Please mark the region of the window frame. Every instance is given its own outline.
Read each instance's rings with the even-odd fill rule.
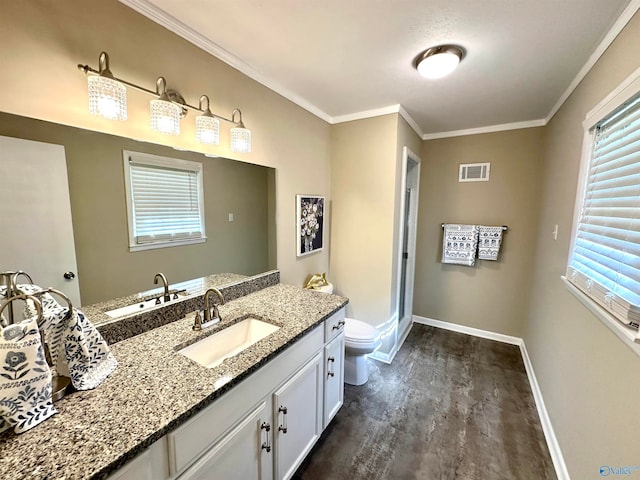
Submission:
[[[198,244],[206,242],[204,200],[203,167],[202,163],[139,152],[123,150],[123,158],[128,230],[129,252]],[[131,162],[161,168],[194,171],[196,172],[196,182],[198,193],[198,198],[201,233],[199,237],[170,240],[166,239],[142,243],[138,243],[136,239],[131,173]]]
[[[617,87],[588,112],[583,123],[583,138],[580,168],[574,210],[570,246],[564,271],[568,271],[574,249],[584,201],[591,162],[596,125],[621,108],[625,102],[640,94],[640,68],[638,68]],[[635,353],[640,356],[640,331],[626,325],[620,320],[605,309],[595,300],[572,283],[566,276],[562,274],[561,279],[569,291]]]

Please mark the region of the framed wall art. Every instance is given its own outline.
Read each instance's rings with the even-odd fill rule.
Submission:
[[[300,195],[296,195],[297,233],[297,256],[302,256],[322,250],[324,245],[323,239],[324,233],[325,203],[325,196]]]

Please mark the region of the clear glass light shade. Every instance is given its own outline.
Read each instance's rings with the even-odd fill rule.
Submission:
[[[93,75],[88,77],[89,110],[91,114],[99,116],[107,119],[123,121],[127,119],[127,104],[126,89],[124,85],[113,79],[103,76]]]
[[[180,118],[181,110],[179,106],[171,102],[158,99],[154,99],[150,103],[151,128],[156,131],[164,134],[179,135],[180,133]]]
[[[231,144],[230,146],[232,151],[240,153],[251,153],[251,130],[244,128],[236,127],[230,129]]]
[[[421,61],[417,66],[418,72],[424,77],[432,79],[442,78],[455,70],[460,61],[460,57],[454,53],[448,52],[442,52],[429,56]]]
[[[217,118],[206,115],[201,115],[196,118],[196,139],[199,143],[217,145],[219,144],[220,126],[220,122]]]

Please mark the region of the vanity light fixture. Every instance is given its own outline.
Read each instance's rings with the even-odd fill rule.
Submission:
[[[127,104],[126,89],[124,85],[115,80],[109,68],[109,58],[107,52],[101,52],[99,59],[99,69],[95,76],[88,76],[88,85],[89,107],[90,113],[107,119],[123,121],[127,119]]]
[[[464,57],[466,52],[462,47],[455,45],[440,45],[442,46],[432,47],[423,52],[416,58],[415,65],[418,72],[423,76],[430,79],[436,79],[441,78],[453,72]]]
[[[210,103],[208,96],[202,95],[199,100],[199,109],[205,112],[197,117],[196,118],[196,139],[199,143],[206,144],[211,144],[218,145],[219,143],[220,127],[220,121],[211,114],[209,103]],[[203,103],[207,103],[203,108]]]
[[[182,111],[180,107],[170,99],[166,89],[166,80],[162,77],[158,77],[156,84],[156,91],[158,98],[150,101],[150,120],[152,130],[165,134],[180,135],[180,118]]]
[[[225,121],[234,125],[230,130],[231,142],[231,150],[240,153],[251,153],[251,131],[246,128],[242,120],[242,115],[239,109],[233,110],[231,119],[212,113],[209,104],[209,96],[201,95],[198,108],[188,104],[178,92],[166,88],[166,81],[164,77],[157,78],[155,91],[148,89],[114,76],[109,69],[109,58],[107,52],[100,52],[98,71],[87,65],[78,64],[78,69],[82,71],[88,76],[89,94],[89,107],[91,113],[110,119],[127,120],[126,87],[130,87],[155,97],[150,104],[151,128],[158,132],[175,135],[180,135],[180,120],[191,110],[202,113],[196,119],[196,138],[199,143],[219,145],[220,127],[220,121]],[[238,121],[234,120],[238,113]]]
[[[230,129],[231,143],[231,150],[240,153],[251,153],[251,131],[246,128],[242,120],[242,114],[239,109],[235,109],[232,113],[232,122],[236,124],[237,126]],[[236,112],[240,118],[238,122],[235,121]]]

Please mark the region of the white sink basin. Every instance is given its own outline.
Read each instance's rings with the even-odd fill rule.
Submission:
[[[107,315],[112,318],[116,318],[120,317],[134,314],[144,312],[158,306],[165,305],[179,299],[180,298],[167,301],[162,301],[162,298],[160,303],[156,303],[156,299],[146,300],[148,301],[143,301],[127,306],[103,312]]]
[[[235,355],[281,328],[272,324],[253,318],[247,318],[201,340],[194,344],[179,350],[179,352],[194,361],[208,368],[213,368],[220,364],[226,359]]]

